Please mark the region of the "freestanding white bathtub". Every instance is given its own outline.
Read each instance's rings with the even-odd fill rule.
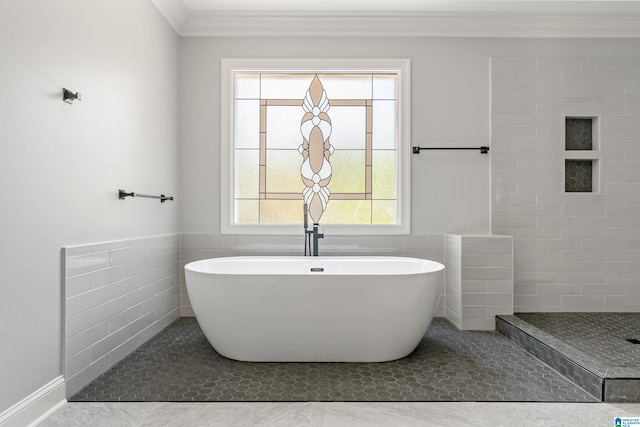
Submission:
[[[203,332],[216,351],[227,358],[244,361],[265,362],[378,362],[399,359],[411,353],[421,341],[431,322],[443,282],[444,266],[439,263],[422,259],[395,257],[252,257],[209,258],[185,265],[186,285],[192,308]]]

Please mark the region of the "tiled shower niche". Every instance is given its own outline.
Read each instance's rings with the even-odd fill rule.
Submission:
[[[567,117],[565,120],[565,150],[594,150],[593,138],[594,132],[593,133],[594,118],[577,118]]]
[[[577,160],[565,159],[565,192],[593,192],[593,178],[594,160]]]
[[[584,192],[597,192],[598,188],[598,167],[599,163],[597,158],[598,146],[597,134],[598,117],[565,117],[565,166],[564,170],[565,182],[565,192],[569,193]]]

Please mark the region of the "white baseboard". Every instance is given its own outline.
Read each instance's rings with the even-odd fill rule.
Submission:
[[[63,376],[59,376],[50,382],[8,409],[0,414],[0,427],[13,427],[36,426],[46,418],[60,408],[66,404],[65,391],[65,381]]]

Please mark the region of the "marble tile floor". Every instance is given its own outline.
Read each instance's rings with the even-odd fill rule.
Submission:
[[[460,331],[445,319],[436,318],[418,348],[409,356],[396,361],[381,363],[251,363],[229,360],[216,353],[204,336],[194,318],[181,318],[70,398],[72,402],[182,402],[207,401],[230,402],[423,402],[427,401],[464,402],[597,402],[597,399],[495,331]]]
[[[356,403],[334,402],[266,403],[191,402],[187,403],[152,402],[113,403],[72,403],[67,404],[42,422],[39,427],[135,427],[148,427],[264,426],[329,427],[388,426],[477,426],[488,427],[513,426],[615,426],[614,420],[618,417],[640,417],[640,404],[572,403],[514,403],[448,402],[397,402]]]

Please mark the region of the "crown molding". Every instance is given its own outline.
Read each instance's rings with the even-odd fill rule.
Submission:
[[[178,34],[182,35],[183,29],[188,24],[188,12],[181,1],[171,0],[151,0],[152,2]]]
[[[441,37],[505,37],[528,38],[640,38],[640,14],[561,14],[482,12],[350,12],[328,11],[317,12],[301,11],[187,11],[182,7],[175,7],[176,2],[171,0],[152,0],[179,34],[186,37],[217,36],[254,36],[258,37],[273,36],[347,36],[370,37],[414,37],[418,36]]]

